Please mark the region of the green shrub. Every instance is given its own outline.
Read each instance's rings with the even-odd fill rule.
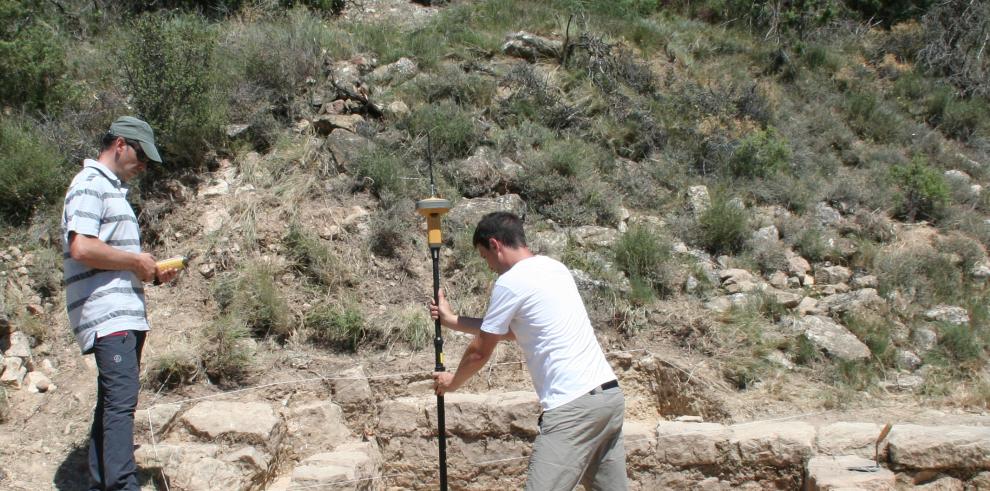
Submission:
[[[879,291],[883,296],[893,291],[899,291],[907,295],[917,303],[923,305],[939,301],[954,301],[962,289],[962,275],[949,256],[928,248],[911,248],[903,250],[889,251],[879,255],[874,266],[879,282]]]
[[[479,142],[481,134],[475,123],[473,115],[468,111],[448,100],[433,104],[425,104],[414,109],[404,123],[405,128],[413,135],[429,135],[434,157],[440,160],[466,157]]]
[[[55,205],[59,197],[64,196],[68,182],[68,169],[64,166],[62,157],[55,151],[55,147],[30,125],[15,118],[3,117],[0,121],[0,220],[15,225],[24,224],[32,215],[38,207]]]
[[[882,366],[891,367],[895,364],[895,348],[891,341],[893,326],[890,320],[875,315],[850,315],[843,319],[844,323],[853,334],[868,347],[876,360],[880,362]]]
[[[200,361],[190,352],[184,352],[169,351],[154,359],[150,364],[146,377],[155,390],[165,389],[170,390],[193,383],[201,372]],[[214,373],[217,373],[217,366],[213,365]]]
[[[333,291],[343,285],[350,283],[351,278],[343,261],[327,246],[323,244],[320,238],[309,232],[297,223],[292,223],[284,240],[289,257],[293,260],[295,268],[309,278],[329,291]]]
[[[750,240],[747,244],[748,254],[753,260],[763,274],[768,274],[778,271],[786,271],[788,266],[788,260],[786,247],[783,242],[776,240]]]
[[[959,232],[951,232],[938,237],[936,244],[936,250],[944,254],[948,254],[959,259],[959,269],[967,276],[977,265],[983,262],[988,258],[982,245],[978,241]]]
[[[899,142],[903,134],[903,120],[885,101],[876,94],[869,91],[853,90],[846,94],[843,103],[848,123],[856,133],[865,138],[869,138],[878,143]]]
[[[414,95],[428,103],[437,103],[448,99],[461,107],[475,107],[484,108],[490,104],[495,94],[496,84],[493,78],[476,73],[466,73],[457,67],[443,66],[438,69],[438,73],[429,77],[422,77],[415,79],[410,90]]]
[[[434,334],[434,323],[421,307],[415,307],[415,310],[407,311],[401,318],[402,324],[400,327],[400,338],[407,343],[414,350],[419,351],[432,345]]]
[[[718,191],[712,195],[711,206],[699,217],[700,239],[700,245],[710,252],[716,255],[739,252],[742,248],[749,235],[748,215],[745,209],[732,202],[728,194],[723,191]]]
[[[645,226],[633,226],[621,236],[614,246],[615,264],[628,275],[635,289],[638,283],[644,283],[648,287],[663,296],[673,293],[677,286],[674,281],[671,261],[672,257],[672,248],[668,240]]]
[[[816,226],[811,226],[799,232],[794,242],[794,246],[797,252],[803,257],[813,262],[819,262],[833,256],[834,252],[824,237],[824,231],[820,228]]]
[[[617,201],[613,190],[601,177],[599,170],[611,157],[595,145],[572,139],[562,139],[548,142],[544,148],[532,151],[526,160],[529,164],[519,179],[520,193],[529,205],[542,215],[568,226],[593,224],[614,225],[618,218]]]
[[[909,165],[892,167],[890,171],[891,177],[899,186],[902,194],[899,210],[899,215],[909,221],[913,221],[917,218],[928,219],[938,219],[941,215],[948,202],[949,194],[949,189],[941,173],[927,165],[925,158],[919,155],[914,157]]]
[[[978,337],[973,327],[966,325],[961,325],[950,323],[940,323],[938,343],[940,348],[947,358],[957,363],[978,368],[986,361],[986,342]]]
[[[825,358],[822,351],[803,334],[799,334],[793,349],[795,363],[805,366],[809,366],[821,361]]]
[[[321,76],[325,57],[322,50],[336,41],[320,18],[303,9],[292,9],[286,16],[266,21],[248,23],[233,31],[224,46],[225,52],[220,62],[228,65],[227,71],[235,73],[234,80],[262,89],[270,102],[276,103],[292,97],[298,92],[307,78]]]
[[[214,288],[214,296],[222,311],[230,315],[236,323],[244,325],[248,332],[257,337],[266,337],[270,335],[279,338],[286,338],[291,331],[289,307],[275,280],[276,271],[269,265],[259,262],[249,262],[234,275],[218,282]]]
[[[223,387],[230,387],[239,385],[245,381],[250,373],[252,356],[248,345],[249,339],[249,330],[242,320],[230,315],[224,315],[206,326],[204,330],[204,341],[201,356],[204,370],[210,381]]]
[[[968,140],[987,126],[987,113],[990,107],[980,99],[958,99],[950,89],[942,88],[932,93],[925,101],[925,109],[928,123],[939,128],[947,136],[964,141]]]
[[[317,344],[329,347],[333,347],[353,352],[357,350],[358,346],[368,337],[370,331],[366,329],[363,316],[357,305],[348,305],[344,307],[337,307],[322,305],[310,311],[305,317],[304,324],[310,340]]]
[[[117,61],[124,73],[123,82],[138,115],[150,123],[156,134],[156,140],[169,168],[176,169],[197,167],[203,164],[206,151],[211,143],[219,141],[226,111],[216,92],[218,74],[215,61],[216,31],[200,17],[192,15],[172,15],[152,13],[144,15],[132,22],[120,41],[122,46],[117,53]]]
[[[75,91],[67,76],[69,71],[66,59],[66,41],[53,26],[45,11],[46,7],[43,3],[23,0],[9,0],[0,3],[0,38],[0,105],[52,113],[75,98]]]
[[[402,197],[406,194],[408,187],[406,181],[401,178],[411,173],[405,163],[406,159],[393,150],[383,147],[377,147],[369,151],[358,154],[353,171],[356,189],[367,189],[373,194],[381,199],[384,196]]]
[[[757,131],[746,136],[739,144],[733,153],[729,163],[729,170],[734,177],[768,177],[787,169],[791,156],[791,151],[786,139],[775,129],[771,127],[764,131]]]

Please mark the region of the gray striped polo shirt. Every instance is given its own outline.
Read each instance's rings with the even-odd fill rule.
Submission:
[[[93,269],[71,258],[69,251],[69,232],[95,237],[115,248],[134,253],[141,253],[138,221],[126,197],[128,190],[112,171],[97,161],[86,158],[83,169],[74,177],[66,195],[62,220],[64,271],[66,290],[66,303],[70,324],[83,353],[90,351],[97,337],[123,330],[148,331],[143,284],[132,271]]]

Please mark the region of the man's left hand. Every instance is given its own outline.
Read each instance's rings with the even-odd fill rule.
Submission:
[[[169,268],[167,269],[160,269],[156,271],[156,278],[159,283],[163,284],[172,282],[175,279],[179,272],[179,270],[174,268]]]
[[[434,388],[436,395],[442,396],[447,392],[452,392],[457,388],[453,386],[454,373],[448,372],[433,372],[434,384]]]

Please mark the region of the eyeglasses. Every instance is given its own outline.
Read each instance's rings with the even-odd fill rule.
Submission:
[[[139,142],[134,141],[126,139],[124,139],[126,144],[134,149],[137,157],[138,161],[146,165],[149,163],[149,158],[145,153]]]

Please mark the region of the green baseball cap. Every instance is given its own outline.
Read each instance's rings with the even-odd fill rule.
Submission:
[[[145,154],[150,160],[159,163],[163,162],[154,143],[154,134],[149,124],[142,120],[131,116],[122,116],[112,123],[109,132],[110,134],[139,142]]]

